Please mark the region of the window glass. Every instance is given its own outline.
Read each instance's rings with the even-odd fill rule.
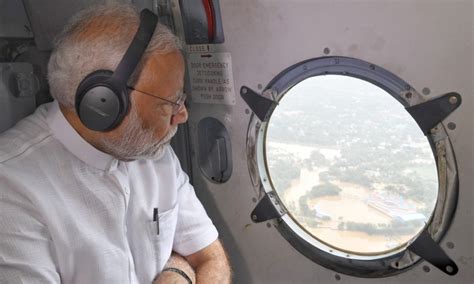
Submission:
[[[403,246],[423,229],[433,212],[437,197],[438,183],[436,164],[428,141],[404,107],[389,94],[372,83],[352,77],[339,75],[314,76],[302,81],[289,90],[280,100],[269,121],[265,143],[267,165],[271,181],[277,193],[292,217],[300,226],[320,241],[342,251],[366,255],[382,254]]]

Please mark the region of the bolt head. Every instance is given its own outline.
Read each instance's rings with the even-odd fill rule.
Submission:
[[[454,105],[455,104],[458,102],[458,98],[456,96],[452,96],[449,98],[449,102]]]

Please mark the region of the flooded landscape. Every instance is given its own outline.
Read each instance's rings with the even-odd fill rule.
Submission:
[[[282,100],[270,121],[267,133],[266,152],[271,181],[282,202],[297,223],[318,240],[341,251],[368,254],[384,253],[406,244],[421,231],[432,214],[437,196],[437,172],[430,146],[415,123],[401,106],[382,90],[353,85],[354,89],[331,93],[331,96],[322,96],[313,102],[308,95],[300,95],[306,90],[289,90],[295,101]],[[367,113],[361,99],[364,95],[372,99],[367,101],[375,111]],[[400,121],[394,127],[386,128],[394,121]],[[325,92],[331,92],[325,83]]]
[[[408,234],[372,234],[359,230],[350,230],[343,228],[347,221],[359,224],[372,224],[376,226],[390,226],[393,218],[368,204],[368,200],[372,191],[367,189],[362,186],[355,184],[333,180],[332,183],[342,189],[337,196],[325,196],[314,198],[307,198],[306,203],[312,214],[309,216],[299,205],[299,201],[307,195],[313,187],[321,184],[319,175],[329,169],[326,167],[310,169],[302,168],[297,179],[292,180],[290,186],[284,190],[280,196],[284,204],[288,206],[294,218],[310,233],[319,240],[325,243],[344,251],[356,251],[360,253],[370,253],[387,251],[407,242],[421,229],[422,222]],[[276,148],[280,147],[280,151],[285,148],[295,152],[295,156],[302,158],[309,155],[315,148],[307,146],[292,145],[281,143],[270,143],[271,147]],[[339,151],[332,149],[322,149],[322,153],[326,150],[325,157],[331,160],[338,156]],[[378,184],[377,188],[383,188],[383,184]]]

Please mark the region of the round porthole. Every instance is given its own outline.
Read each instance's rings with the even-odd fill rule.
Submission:
[[[274,110],[266,128],[265,142],[265,152],[267,168],[272,185],[294,221],[316,239],[338,251],[351,254],[374,256],[394,253],[405,247],[423,229],[434,211],[438,188],[438,181],[436,164],[430,144],[416,123],[403,106],[381,88],[362,79],[341,75],[321,75],[308,78],[296,84],[280,98],[278,107]]]
[[[264,93],[271,95],[276,104],[271,107],[263,121],[253,117],[249,129],[249,141],[255,142],[248,145],[249,156],[256,158],[249,165],[253,179],[260,188],[275,199],[283,213],[278,220],[278,230],[295,248],[314,261],[339,272],[364,277],[378,277],[398,273],[412,266],[419,258],[407,251],[407,247],[428,227],[436,233],[433,238],[441,238],[456,205],[445,196],[456,196],[456,186],[451,186],[447,180],[456,180],[456,174],[447,173],[445,164],[454,163],[454,158],[446,132],[441,124],[426,137],[405,108],[425,100],[404,81],[383,69],[357,59],[341,57],[326,57],[302,62],[285,70],[268,85]],[[432,222],[443,218],[444,223]]]

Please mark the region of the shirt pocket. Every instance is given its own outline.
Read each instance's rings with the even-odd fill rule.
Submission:
[[[177,204],[172,208],[163,212],[159,212],[156,221],[150,222],[149,226],[149,236],[151,241],[153,245],[154,252],[157,272],[161,271],[168,260],[171,254],[173,246],[173,242],[175,234],[176,227],[178,214],[178,206]]]

